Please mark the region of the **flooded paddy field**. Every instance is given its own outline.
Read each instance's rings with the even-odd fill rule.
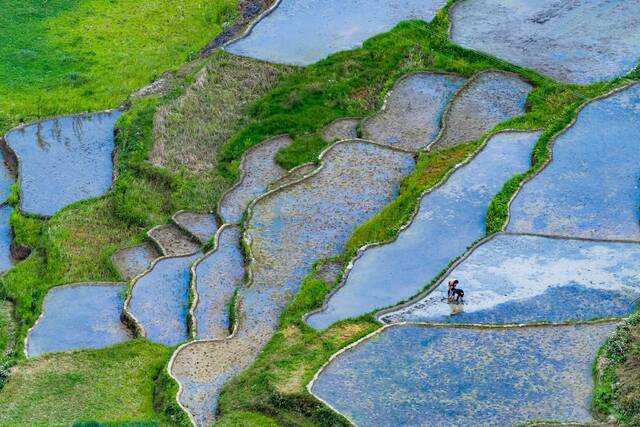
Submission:
[[[230,314],[228,309],[234,293],[243,283],[245,274],[243,253],[240,245],[241,235],[239,227],[229,225],[220,231],[215,249],[198,261],[194,268],[195,274],[195,289],[197,293],[197,302],[193,311],[196,327],[196,337],[200,339],[222,339],[229,336],[231,327],[229,322]]]
[[[389,30],[402,21],[412,19],[419,19],[429,22],[446,3],[446,0],[356,0],[347,2],[334,0],[281,0],[275,9],[259,21],[247,36],[234,42],[227,47],[228,51],[236,55],[247,56],[275,63],[282,63],[298,65],[309,65],[337,52],[357,48],[367,39],[375,35]]]
[[[491,138],[484,149],[467,164],[460,167],[447,180],[444,184],[423,197],[418,211],[412,223],[400,233],[395,241],[379,246],[368,247],[355,261],[352,268],[347,274],[344,285],[331,296],[323,310],[312,314],[307,319],[307,323],[317,329],[324,329],[336,321],[364,314],[376,309],[395,304],[416,294],[452,261],[463,253],[466,248],[485,234],[485,219],[488,206],[494,196],[513,174],[525,172],[529,168],[531,150],[540,134],[536,132],[504,132]]]
[[[590,409],[593,383],[592,366],[597,350],[614,328],[614,323],[545,327],[501,328],[459,328],[416,326],[412,325],[388,327],[355,347],[340,354],[322,369],[310,389],[312,393],[342,413],[359,426],[435,425],[490,425],[513,426],[538,420],[588,422],[592,420]]]
[[[270,183],[268,187],[269,191],[282,186],[290,184],[301,179],[307,175],[311,174],[314,170],[318,168],[318,165],[311,163],[306,163],[308,164],[303,164],[288,171],[286,175],[279,179]]]
[[[26,351],[29,357],[35,357],[47,353],[71,350],[104,348],[131,339],[131,333],[119,319],[124,305],[125,284],[97,283],[82,284],[61,286],[51,289],[45,299],[41,317],[34,327],[29,332],[26,345]]]
[[[187,322],[189,284],[190,286],[190,265],[202,255],[199,253],[194,255],[175,257],[166,257],[158,260],[148,272],[136,280],[132,285],[131,296],[126,309],[139,323],[148,339],[154,342],[170,346],[176,345],[188,339]]]
[[[548,166],[524,186],[511,205],[511,217],[507,230],[516,233],[529,233],[600,239],[640,240],[638,205],[640,194],[640,84],[636,84],[605,98],[591,102],[579,114],[574,125],[558,137],[553,146],[553,159]]]
[[[11,228],[10,220],[13,209],[10,205],[0,206],[0,273],[7,271],[13,266],[14,262],[11,251],[13,236]]]
[[[640,244],[599,241],[560,239],[536,236],[500,234],[480,245],[465,259],[444,277],[440,285],[426,296],[407,306],[380,316],[385,323],[405,322],[496,323],[506,323],[563,322],[627,316],[634,311],[640,292],[640,285],[637,279],[640,275]],[[447,283],[455,278],[459,281],[466,294],[464,304],[447,304]]]
[[[248,150],[243,157],[241,164],[241,177],[239,182],[223,196],[219,206],[219,214],[226,223],[239,224],[246,209],[250,202],[265,192],[271,183],[286,175],[287,171],[275,162],[275,156],[280,149],[290,145],[293,141],[289,136],[281,136],[263,142]]]
[[[294,296],[302,280],[310,271],[315,260],[340,254],[347,239],[356,226],[370,218],[391,200],[397,193],[401,179],[410,172],[415,164],[413,154],[359,141],[350,141],[333,145],[322,157],[323,167],[314,175],[269,194],[257,201],[248,220],[245,238],[249,244],[252,257],[251,264],[252,284],[240,288],[238,298],[239,309],[237,331],[230,339],[189,344],[177,352],[171,371],[182,385],[181,402],[189,408],[195,408],[192,414],[196,419],[212,420],[215,414],[215,404],[204,407],[197,401],[193,401],[197,393],[186,388],[197,382],[199,393],[208,386],[209,400],[216,400],[222,385],[226,380],[248,366],[277,329],[281,313]],[[205,359],[194,359],[197,352]],[[192,360],[203,360],[196,364]]]
[[[377,114],[363,121],[363,137],[377,142],[397,146],[407,149],[416,150],[424,148],[436,138],[440,130],[442,114],[452,98],[465,81],[462,77],[446,74],[421,73],[410,75],[398,81],[392,90],[387,96],[384,109]]]
[[[8,146],[17,156],[19,165],[19,176],[21,209],[26,213],[50,217],[61,209],[75,202],[103,195],[111,188],[113,177],[114,125],[121,114],[119,110],[91,114],[61,117],[24,126],[11,131],[4,137]]]
[[[636,0],[621,1],[591,0],[578,1],[546,0],[531,1],[523,0],[464,0],[457,3],[450,11],[450,37],[452,41],[464,47],[482,51],[522,66],[535,69],[555,79],[568,82],[586,84],[612,79],[630,71],[635,67],[640,56],[640,40],[632,29],[640,28],[640,2]]]
[[[204,244],[214,236],[218,228],[217,221],[214,214],[201,214],[183,211],[174,215],[173,219],[176,224],[185,230],[194,237],[198,239],[199,242]]]
[[[464,85],[453,99],[445,114],[444,121],[444,129],[435,142],[431,145],[431,149],[436,149],[453,146],[478,139],[497,124],[508,119],[525,113],[525,106],[528,93],[532,90],[532,86],[514,74],[492,71],[488,71],[477,74]]]

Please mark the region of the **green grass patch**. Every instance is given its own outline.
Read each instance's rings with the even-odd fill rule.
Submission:
[[[385,93],[399,77],[413,71],[441,71],[452,72],[468,77],[480,71],[492,69],[516,72],[535,86],[527,101],[527,113],[500,124],[482,140],[500,130],[513,129],[525,130],[542,129],[544,134],[534,148],[531,170],[512,178],[492,202],[487,217],[487,233],[491,234],[502,229],[508,215],[508,202],[523,180],[538,172],[549,159],[552,139],[574,119],[580,106],[590,99],[623,84],[626,79],[586,86],[561,84],[544,77],[531,70],[526,70],[485,55],[463,49],[450,43],[447,38],[448,21],[446,8],[430,23],[411,21],[402,23],[390,32],[365,41],[362,49],[341,53],[285,77],[278,87],[257,102],[251,111],[254,121],[230,140],[221,155],[221,173],[233,174],[233,161],[243,150],[273,135],[287,133],[294,137],[296,143],[279,153],[278,162],[288,168],[315,159],[326,144],[319,140],[317,131],[336,118],[350,116],[362,117],[372,114],[380,108]],[[224,419],[245,411],[261,413],[284,425],[346,425],[347,421],[327,408],[310,395],[305,387],[319,369],[335,352],[380,327],[371,314],[337,323],[325,331],[316,332],[301,320],[305,314],[320,307],[333,287],[312,273],[305,280],[294,300],[281,317],[281,327],[252,366],[226,386],[219,402]],[[361,246],[369,243],[390,241],[411,218],[423,193],[441,181],[453,167],[478,149],[480,142],[476,141],[439,152],[420,154],[416,170],[402,185],[399,197],[372,219],[358,228],[350,238],[342,260],[346,264]]]
[[[225,417],[233,417],[237,411],[259,411],[283,424],[310,425],[348,425],[346,420],[321,404],[307,392],[305,387],[315,373],[330,356],[341,348],[380,327],[369,315],[354,321],[341,322],[323,332],[317,332],[302,321],[304,314],[321,306],[332,286],[312,274],[305,280],[293,302],[284,313],[281,320],[281,328],[264,350],[254,365],[231,382],[225,388],[220,400],[220,407]],[[410,220],[423,192],[438,184],[452,169],[478,149],[480,143],[469,143],[434,153],[421,153],[415,171],[404,180],[398,198],[372,219],[358,228],[351,237],[342,260],[348,260],[363,244],[392,239],[398,233],[400,226]]]
[[[594,371],[595,387],[592,407],[595,414],[601,418],[613,417],[623,425],[634,426],[640,425],[640,313],[637,312],[617,328],[613,336],[609,338],[600,350],[594,364]]]
[[[69,425],[75,422],[86,421],[111,422],[150,421],[167,424],[153,409],[153,395],[154,379],[163,368],[170,351],[168,348],[141,340],[136,340],[106,349],[77,352],[49,354],[26,362],[13,372],[0,395],[0,425]]]
[[[91,110],[99,110],[118,106],[134,91],[149,83],[166,71],[176,68],[217,35],[224,27],[235,19],[237,0],[219,0],[214,2],[203,0],[85,0],[2,0],[0,18],[0,94],[0,134],[21,120],[28,122],[41,117]]]
[[[12,353],[15,342],[16,334],[16,323],[13,314],[13,305],[7,301],[0,301],[0,355],[8,356]],[[2,375],[0,372],[0,381],[2,381]]]
[[[430,24],[412,20],[364,43],[364,48],[341,53],[306,68],[280,67],[218,53],[173,74],[170,95],[137,100],[119,121],[117,171],[113,191],[106,196],[72,205],[45,222],[17,214],[11,219],[19,242],[33,248],[32,255],[0,278],[0,293],[16,302],[18,349],[22,349],[22,339],[40,313],[43,298],[51,287],[82,280],[119,280],[109,260],[115,250],[142,241],[146,228],[165,222],[179,209],[202,211],[213,209],[222,192],[237,179],[239,160],[246,149],[270,137],[287,132],[296,142],[278,154],[277,161],[288,168],[316,159],[326,145],[317,132],[336,118],[350,116],[363,117],[377,112],[385,94],[399,77],[414,71],[448,71],[468,77],[482,70],[495,69],[516,72],[536,86],[527,101],[528,113],[501,124],[497,128],[546,129],[542,140],[536,146],[531,174],[548,160],[550,139],[570,121],[581,103],[619,84],[621,80],[589,86],[564,85],[502,61],[455,46],[447,38],[448,21],[445,8]],[[0,131],[17,122],[47,115],[112,107],[166,69],[174,67],[215,34],[233,14],[229,8],[235,2],[99,0],[8,1],[7,7],[22,11],[14,18],[1,17],[0,58],[18,58],[14,69],[0,68]],[[150,422],[184,424],[184,415],[175,403],[176,384],[164,372],[170,349],[139,340],[109,349],[58,354],[19,363],[0,397],[0,407],[11,406],[0,415],[0,424],[18,424],[33,412],[34,423],[54,424],[84,421],[124,423]],[[343,425],[347,422],[307,393],[305,385],[332,353],[379,327],[369,316],[340,323],[319,334],[301,322],[303,314],[320,306],[332,287],[311,274],[283,316],[281,328],[253,366],[227,385],[220,401],[224,425],[264,425],[272,421],[289,425]],[[342,259],[346,261],[365,243],[391,240],[412,215],[422,193],[442,180],[450,169],[479,147],[477,141],[436,153],[420,154],[416,171],[403,183],[399,198],[355,232]],[[487,219],[488,232],[495,232],[505,223],[507,202],[526,174],[510,181],[492,204]]]
[[[166,419],[170,420],[172,426],[181,427],[191,427],[192,425],[188,416],[178,404],[176,398],[179,388],[177,383],[169,374],[167,368],[168,362],[155,379],[153,400],[156,412],[164,415]]]
[[[218,421],[216,425],[223,427],[278,427],[278,424],[273,420],[261,414],[249,412],[238,412],[226,417],[224,417]]]
[[[422,195],[427,190],[432,188],[448,176],[456,165],[462,162],[478,149],[480,144],[476,142],[460,145],[433,153],[420,153],[415,171],[403,181],[398,197],[373,218],[357,228],[350,238],[347,244],[347,255],[354,256],[358,249],[368,244],[376,242],[386,242],[395,238],[403,225],[408,223],[417,209]]]

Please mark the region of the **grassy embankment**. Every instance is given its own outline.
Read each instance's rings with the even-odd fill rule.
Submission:
[[[203,61],[197,61],[180,72],[173,80],[174,88],[170,94],[162,99],[154,97],[137,101],[119,122],[117,169],[118,173],[112,192],[101,198],[78,203],[65,209],[46,222],[16,214],[12,222],[16,232],[16,241],[34,249],[31,257],[16,266],[4,278],[1,290],[16,303],[20,330],[18,349],[22,349],[22,339],[39,314],[43,298],[51,287],[66,283],[93,280],[109,281],[120,279],[110,261],[111,254],[118,249],[142,241],[145,230],[158,223],[166,222],[173,213],[179,209],[202,210],[212,209],[223,190],[233,184],[233,177],[216,174],[215,152],[227,133],[239,129],[243,124],[245,106],[277,81],[280,74],[286,72],[287,68],[233,58],[220,52]],[[210,170],[191,171],[183,167],[173,170],[158,167],[147,161],[151,152],[155,133],[169,134],[168,130],[182,114],[186,114],[193,129],[202,129],[214,119],[225,116],[225,120],[214,121],[220,127],[201,139],[186,130],[173,143],[207,143],[213,156]],[[184,414],[175,407],[175,385],[163,371],[141,363],[129,374],[149,378],[156,378],[160,390],[155,396],[155,401],[169,417],[184,418]],[[127,394],[126,388],[117,388],[123,384],[114,384],[112,389],[102,390],[113,399],[118,393]],[[90,415],[94,413],[91,401],[87,401],[84,410],[88,418],[104,420]],[[187,91],[184,97],[180,96],[191,82],[202,88],[198,92]],[[244,94],[249,78],[257,82],[249,96]],[[155,118],[156,110],[160,105],[170,109],[169,115],[161,111]],[[142,401],[152,400],[154,396],[148,393],[137,397]],[[225,75],[222,71],[229,74],[221,84],[217,76]],[[38,419],[39,413],[34,410],[30,415],[31,419]],[[204,81],[197,80],[204,66]],[[82,363],[82,352],[78,352],[78,364]],[[109,350],[104,350],[103,357],[109,357]],[[154,419],[155,414],[149,413],[147,418]],[[212,98],[220,101],[211,106]],[[35,410],[39,402],[32,401]],[[14,381],[23,380],[19,375]],[[21,396],[12,396],[19,401]]]
[[[100,199],[78,204],[62,212],[45,225],[20,216],[13,221],[18,235],[36,249],[32,257],[21,264],[5,278],[3,287],[17,302],[22,335],[37,316],[43,295],[50,286],[85,279],[111,280],[116,277],[107,258],[115,248],[137,241],[146,227],[165,220],[178,208],[201,209],[215,204],[217,195],[237,177],[237,165],[241,154],[248,147],[276,134],[289,133],[295,138],[295,144],[278,157],[282,165],[289,167],[314,159],[325,144],[316,131],[336,117],[371,115],[381,104],[381,96],[399,77],[410,71],[443,70],[469,76],[480,70],[494,68],[519,72],[538,87],[530,97],[531,113],[502,125],[506,127],[530,128],[547,127],[548,133],[577,107],[581,100],[606,89],[606,84],[585,88],[556,84],[530,71],[522,70],[486,56],[469,52],[448,43],[446,36],[446,15],[441,13],[432,24],[410,22],[366,43],[363,49],[339,54],[319,64],[294,72],[279,81],[275,89],[254,103],[248,112],[229,101],[228,105],[207,102],[229,82],[213,80],[191,94],[196,98],[184,97],[175,102],[177,90],[165,99],[150,99],[136,103],[120,123],[118,171],[119,175],[112,194]],[[302,314],[320,305],[331,286],[310,276],[293,304],[283,318],[283,329],[269,345],[257,364],[230,385],[222,398],[223,423],[228,425],[257,424],[266,421],[255,413],[295,423],[342,421],[307,394],[303,386],[327,358],[339,348],[378,327],[368,318],[343,323],[319,335],[299,322]],[[170,114],[156,120],[156,139],[162,139],[162,123],[171,123],[165,130],[181,124],[191,129],[201,129],[213,108],[222,111],[231,106],[239,113],[231,120],[231,132],[243,125],[247,125],[225,144],[221,154],[217,149],[226,134],[214,129],[191,139],[205,141],[210,135],[214,148],[208,152],[217,162],[217,171],[210,171],[211,179],[221,183],[210,193],[201,193],[194,180],[189,161],[173,165],[165,163],[161,155],[153,160],[174,170],[157,169],[146,161],[152,144],[155,109],[161,104],[170,105]],[[356,233],[343,260],[348,259],[356,248],[367,242],[389,239],[411,214],[421,192],[435,183],[455,164],[471,152],[476,145],[470,144],[442,153],[421,156],[419,167],[403,186],[403,195],[390,207]],[[109,404],[131,393],[126,387],[115,384],[96,389],[96,398],[77,403],[75,420],[92,418],[105,420],[105,415],[91,405],[103,399]],[[38,402],[15,393],[1,392],[0,396],[30,410],[32,419],[48,415],[39,413]],[[175,384],[161,376],[157,380],[156,399],[175,410],[169,401],[175,392]],[[223,67],[232,77],[237,70],[233,60],[221,53],[210,60],[211,68]],[[159,367],[140,364],[128,374],[154,378]],[[79,371],[83,362],[82,356],[90,351],[69,354],[69,365]],[[31,377],[20,376],[22,365],[7,389],[16,390]],[[29,389],[55,388],[41,376]],[[152,412],[136,413],[132,411],[129,419],[157,419]],[[50,400],[65,407],[64,393],[51,393]],[[137,396],[141,401],[150,402],[148,391]],[[108,358],[113,348],[94,352]],[[6,419],[27,415],[7,412]],[[195,73],[187,72],[185,78],[188,84]],[[51,358],[64,358],[68,355],[52,355]],[[270,68],[265,75],[274,75]]]
[[[276,90],[257,104],[259,121],[249,126],[229,142],[225,152],[228,157],[261,139],[269,132],[278,133],[277,119],[288,120],[283,114],[283,106],[294,105],[296,110],[307,112],[303,116],[290,118],[301,126],[315,118],[326,124],[334,116],[324,106],[343,107],[343,102],[355,102],[359,94],[370,93],[380,96],[400,75],[417,70],[437,70],[455,72],[467,76],[481,70],[491,68],[515,71],[537,86],[528,98],[529,113],[499,125],[494,131],[507,128],[526,129],[544,129],[543,135],[535,147],[530,171],[512,178],[492,202],[487,218],[487,235],[499,231],[506,221],[508,202],[523,179],[539,170],[548,161],[551,139],[571,122],[581,104],[624,83],[626,79],[587,86],[568,85],[554,82],[528,70],[523,70],[486,56],[461,49],[449,43],[446,38],[447,18],[443,11],[431,24],[411,22],[402,24],[390,33],[369,40],[361,50],[337,55],[322,63],[311,67],[300,78],[301,90]],[[371,314],[338,323],[323,332],[317,332],[301,321],[304,314],[320,307],[333,285],[321,280],[312,272],[304,282],[294,301],[282,316],[280,330],[260,355],[256,363],[227,385],[221,397],[220,406],[223,422],[231,417],[238,419],[244,411],[261,413],[285,425],[341,425],[347,422],[312,397],[305,387],[317,371],[336,351],[378,328]],[[419,201],[419,195],[440,181],[452,167],[479,147],[477,141],[438,153],[421,154],[416,171],[404,181],[399,197],[374,218],[357,229],[348,243],[344,254],[338,259],[346,265],[359,248],[368,243],[389,241],[396,236],[401,226],[410,219]],[[289,167],[312,159],[322,145],[315,136],[297,138],[295,146],[280,153],[279,161]],[[351,78],[343,78],[339,71],[348,67]],[[344,108],[343,115],[355,115],[351,109]],[[639,78],[640,74],[637,69],[629,78]],[[318,106],[317,99],[324,99],[324,103]]]
[[[594,393],[593,408],[594,412],[603,417],[612,416],[618,420],[624,425],[633,426],[640,426],[640,313],[636,313],[622,325],[601,349],[594,365],[594,376],[596,385]]]
[[[21,360],[24,336],[39,314],[43,297],[52,286],[83,280],[119,280],[109,260],[114,249],[141,241],[145,228],[152,223],[165,222],[174,211],[172,194],[181,190],[179,179],[143,164],[150,148],[155,106],[164,100],[153,98],[139,102],[122,120],[123,131],[118,138],[119,155],[117,168],[120,175],[109,196],[76,204],[64,210],[47,222],[15,214],[11,217],[17,241],[34,249],[32,255],[1,278],[0,298],[10,298],[16,305],[16,328],[9,328],[4,306],[0,322],[0,387],[6,384],[8,367],[18,362],[0,396],[0,424],[67,424],[77,420],[142,419],[164,421],[153,408],[153,381],[168,359],[169,349],[140,340],[103,350],[50,355],[27,362]],[[167,71],[175,70],[221,31],[224,25],[235,18],[237,0],[213,2],[198,0],[145,1],[121,0],[106,2],[96,0],[8,1],[2,3],[0,42],[0,134],[17,124],[48,116],[115,107],[125,102],[130,94]],[[190,80],[202,61],[196,61],[192,66],[175,73],[172,92],[165,98],[174,98]],[[5,349],[15,345],[15,350],[5,354]]]
[[[138,90],[166,71],[181,65],[220,32],[225,24],[235,19],[237,0],[222,0],[213,2],[201,0],[115,0],[111,1],[93,0],[2,0],[0,18],[0,99],[0,134],[21,120],[28,122],[42,117],[117,107],[134,91]]]

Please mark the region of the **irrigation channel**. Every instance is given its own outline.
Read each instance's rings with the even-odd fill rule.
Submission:
[[[207,426],[216,421],[219,396],[225,383],[252,364],[278,328],[280,317],[317,260],[340,256],[356,227],[374,217],[398,195],[402,181],[415,168],[417,155],[480,140],[480,148],[421,198],[417,211],[394,241],[362,247],[321,309],[306,315],[305,322],[315,329],[327,329],[336,322],[374,312],[384,327],[335,354],[308,384],[309,392],[357,425],[513,425],[540,420],[591,422],[592,365],[595,354],[620,319],[631,314],[640,295],[640,226],[638,220],[640,164],[640,84],[632,84],[584,105],[575,121],[554,139],[552,161],[523,185],[511,201],[509,221],[502,232],[486,237],[486,216],[490,203],[512,176],[525,173],[531,166],[532,151],[544,130],[495,129],[502,123],[525,113],[533,86],[516,74],[489,70],[468,77],[436,72],[411,73],[396,81],[379,112],[367,118],[345,118],[329,124],[322,133],[328,145],[316,162],[285,171],[276,161],[277,153],[295,142],[289,135],[276,135],[246,150],[240,162],[241,179],[222,196],[216,213],[176,212],[171,223],[150,229],[145,243],[116,252],[111,261],[128,283],[79,283],[53,288],[45,299],[41,316],[26,335],[25,354],[30,358],[53,352],[107,347],[139,336],[176,348],[167,368],[179,385],[177,400],[196,426]],[[634,68],[640,53],[640,41],[624,28],[640,28],[640,2],[634,0],[611,6],[605,1],[566,2],[545,0],[536,3],[462,0],[449,9],[451,41],[536,70],[555,79],[575,83],[591,83],[618,77]],[[114,126],[123,109],[95,113],[53,118],[17,127],[4,137],[0,173],[0,200],[7,200],[17,178],[20,191],[18,210],[47,219],[71,204],[106,194],[114,180]],[[356,0],[351,2],[279,0],[240,36],[223,47],[230,53],[276,63],[306,65],[351,48],[407,19],[431,20],[446,2],[442,0]],[[0,208],[0,271],[12,268],[10,207],[5,201]],[[464,305],[446,303],[446,282],[458,278],[467,292]]]

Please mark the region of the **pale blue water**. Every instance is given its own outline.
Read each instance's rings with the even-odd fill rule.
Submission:
[[[11,187],[15,181],[13,174],[11,173],[4,160],[4,155],[0,149],[0,203],[7,201],[11,193]]]
[[[234,54],[252,57],[270,62],[306,65],[313,63],[334,53],[359,47],[367,39],[373,36],[390,30],[401,21],[412,19],[431,21],[439,9],[446,5],[446,0],[352,0],[347,2],[334,0],[282,0],[276,9],[260,21],[253,29],[249,36],[230,45],[227,50]]]
[[[346,415],[359,426],[450,426],[512,426],[536,420],[587,422],[591,420],[590,407],[593,383],[591,369],[595,354],[615,325],[611,324],[573,326],[481,329],[437,328],[414,326],[392,327],[337,357],[321,372],[311,391]]]
[[[228,307],[234,293],[243,283],[245,274],[244,261],[240,245],[241,234],[238,227],[232,226],[226,228],[220,232],[218,244],[218,248],[197,265],[196,269],[198,301],[194,312],[197,327],[196,334],[199,339],[221,339],[230,335],[229,312]]]
[[[504,59],[512,63],[535,69],[558,80],[584,84],[611,79],[631,71],[635,67],[640,56],[640,39],[637,32],[640,27],[640,0],[585,0],[577,1],[555,0],[466,0],[458,2],[450,11],[452,41],[464,47],[480,50]]]
[[[188,296],[190,284],[190,265],[203,254],[199,253],[191,256],[165,258],[156,263],[151,271],[137,281],[132,291],[132,296],[130,302],[130,311],[143,326],[147,337],[151,341],[170,346],[174,346],[188,339],[187,320],[188,308]]]
[[[111,187],[113,177],[114,125],[121,114],[120,110],[87,115],[69,116],[41,122],[13,130],[6,135],[7,144],[18,154],[20,165],[19,179],[20,183],[21,209],[27,213],[45,216],[51,216],[61,209],[75,202],[105,194]]]
[[[11,228],[10,219],[13,209],[9,204],[4,206],[0,207],[0,273],[9,270],[13,265],[13,260],[11,254],[11,245],[13,236]]]
[[[607,98],[590,104],[581,111],[574,126],[570,128],[558,138],[553,147],[553,160],[539,175],[524,185],[512,204],[508,231],[604,239],[640,240],[640,232],[638,204],[640,199],[640,85],[636,84]]]
[[[83,284],[81,285],[63,286],[50,290],[45,300],[43,308],[43,316],[30,332],[28,336],[27,349],[29,357],[34,357],[45,353],[81,349],[93,349],[107,347],[130,339],[129,332],[119,319],[123,308],[126,285],[122,284]]]
[[[598,318],[627,316],[635,310],[640,291],[640,244],[558,239],[535,236],[507,235],[501,234],[475,249],[473,253],[453,270],[434,291],[409,306],[384,315],[382,319],[386,322],[517,323],[578,321]],[[465,291],[464,305],[447,304],[447,282],[455,278],[460,281],[459,288]]]
[[[418,213],[410,226],[399,234],[398,239],[389,244],[369,248],[354,264],[346,279],[346,283],[330,298],[326,309],[308,317],[307,322],[314,328],[322,329],[339,320],[364,314],[376,309],[392,305],[415,295],[452,261],[464,253],[466,248],[485,234],[485,219],[488,205],[507,180],[515,174],[524,172],[530,167],[530,152],[540,134],[536,132],[526,133],[504,133],[494,136],[483,150],[468,164],[460,168],[440,187],[423,197]]]
[[[375,115],[363,121],[362,128],[364,138],[377,142],[393,145],[415,150],[425,147],[436,138],[441,127],[442,115],[447,105],[466,80],[461,77],[447,74],[425,73],[411,75],[399,81],[394,87],[386,99],[385,108]]]
[[[275,192],[259,200],[246,224],[246,233],[253,257],[251,265],[253,281],[239,288],[238,298],[240,308],[238,330],[230,339],[190,344],[181,350],[178,365],[173,371],[183,387],[179,399],[203,425],[210,425],[215,417],[218,397],[225,382],[252,363],[277,330],[282,312],[293,299],[301,284],[316,260],[340,254],[344,249],[347,239],[358,225],[374,216],[397,195],[401,181],[415,166],[414,155],[353,140],[333,146],[322,158],[324,167],[316,174],[304,180]],[[204,361],[196,365],[191,363],[192,357]]]

